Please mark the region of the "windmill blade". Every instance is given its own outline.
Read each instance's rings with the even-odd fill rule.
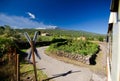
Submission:
[[[34,51],[36,55],[40,60],[41,58],[38,53],[37,49],[35,47]]]
[[[32,53],[32,48],[30,48],[30,50],[28,54],[28,58],[26,59],[30,60]]]
[[[24,34],[30,45],[30,43],[31,39],[27,32],[24,33]]]
[[[35,44],[36,42],[38,32],[36,31],[34,35],[33,41],[34,41]]]

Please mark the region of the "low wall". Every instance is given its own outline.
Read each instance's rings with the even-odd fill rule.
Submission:
[[[97,55],[95,54],[90,56],[86,56],[78,54],[72,54],[67,52],[61,51],[57,51],[56,54],[57,56],[64,57],[74,60],[81,62],[85,64],[89,64],[94,65],[96,64],[95,60]]]

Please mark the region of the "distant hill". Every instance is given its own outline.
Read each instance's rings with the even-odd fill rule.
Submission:
[[[62,29],[56,28],[58,29],[16,29],[17,31],[21,33],[28,32],[30,34],[34,34],[35,31],[40,31],[42,33],[46,33],[44,32],[48,33],[53,36],[63,36],[74,37],[78,37],[83,36],[88,38],[91,37],[95,38],[98,37],[96,38],[100,37],[104,37],[104,39],[106,35],[102,34],[100,34],[89,32],[84,31],[80,30],[81,31],[69,30]]]

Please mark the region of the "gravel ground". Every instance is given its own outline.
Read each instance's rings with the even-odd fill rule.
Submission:
[[[48,47],[39,47],[41,48],[37,48],[39,54],[41,58],[42,59],[38,59],[36,56],[36,64],[38,69],[42,69],[44,73],[45,72],[48,76],[49,77],[45,80],[42,81],[52,81],[50,80],[59,81],[106,81],[106,78],[102,78],[99,76],[95,74],[87,68],[81,67],[71,64],[66,63],[55,59],[51,57],[46,55],[45,53],[44,55],[44,50]]]
[[[99,44],[100,46],[101,51],[103,55],[101,62],[102,60],[102,67],[106,67],[107,63],[107,53],[106,55],[107,51],[107,44],[105,43],[101,43]]]

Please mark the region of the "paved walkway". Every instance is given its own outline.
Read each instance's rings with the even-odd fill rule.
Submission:
[[[77,66],[63,62],[55,59],[51,57],[46,55],[45,53],[44,55],[44,49],[45,51],[46,47],[42,47],[37,49],[39,54],[41,58],[41,60],[36,57],[37,64],[36,62],[37,68],[41,69],[48,75],[48,79],[44,80],[45,81],[52,81],[50,80],[59,81],[105,81],[101,79],[96,75],[94,74],[87,68],[85,68]],[[93,79],[93,77],[97,80],[91,80],[92,77]],[[97,77],[98,79],[95,78]]]

